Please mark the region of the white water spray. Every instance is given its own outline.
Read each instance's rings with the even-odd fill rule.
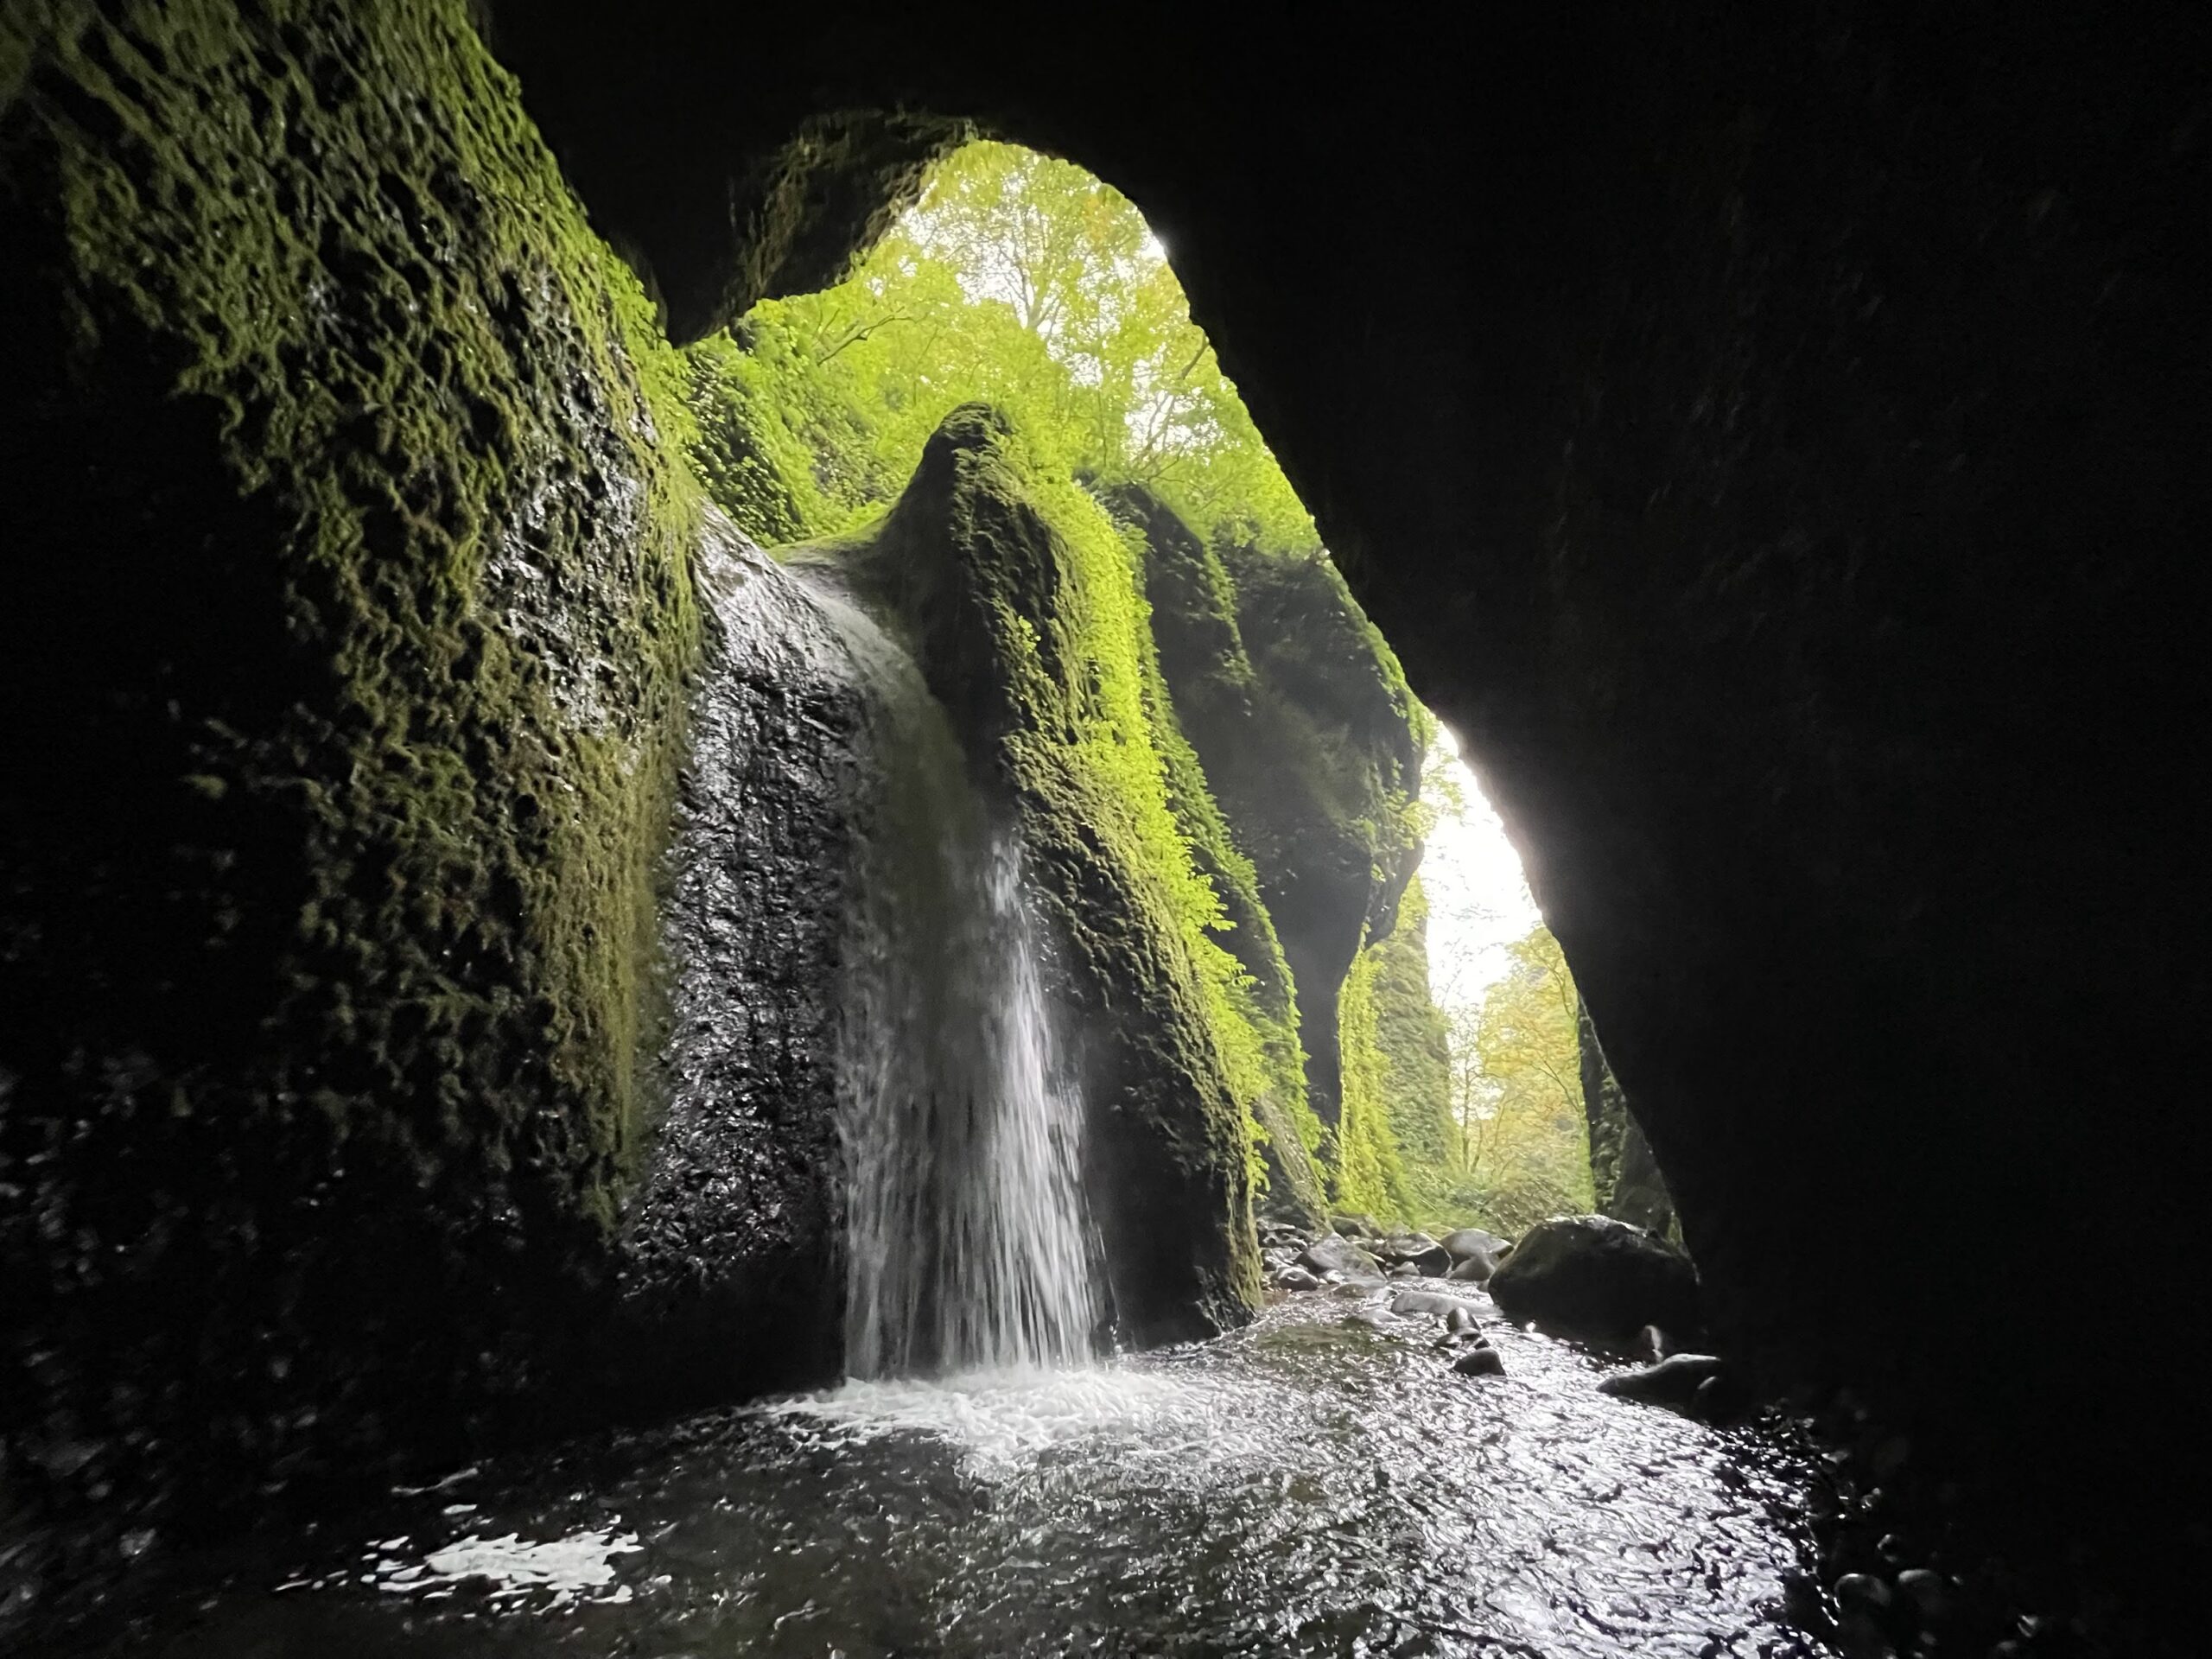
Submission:
[[[1077,1170],[1080,1102],[1056,1060],[1031,923],[1022,902],[1020,843],[992,821],[949,720],[910,656],[849,599],[819,581],[810,583],[850,652],[867,698],[867,782],[845,956],[840,1040],[840,1129],[847,1167],[846,1368],[854,1377],[1071,1364],[1088,1357],[1097,1315]]]

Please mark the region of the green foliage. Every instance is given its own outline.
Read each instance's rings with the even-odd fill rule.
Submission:
[[[695,347],[694,406],[735,462],[708,459],[710,488],[742,525],[758,523],[773,542],[836,533],[863,522],[895,499],[938,425],[962,403],[984,401],[1012,416],[1050,466],[1102,484],[1144,483],[1207,534],[1232,533],[1278,551],[1318,549],[1313,527],[1197,326],[1160,248],[1128,200],[1075,166],[1003,143],[973,143],[938,163],[919,209],[903,217],[846,281],[818,293],[758,304],[734,331],[741,353],[718,341]],[[750,493],[762,486],[783,504],[764,512]]]
[[[1578,995],[1557,942],[1541,925],[1510,947],[1513,969],[1491,989],[1476,1014],[1458,1020],[1453,1031],[1452,1109],[1462,1135],[1459,1166],[1481,1212],[1503,1229],[1517,1230],[1551,1214],[1587,1212],[1594,1203],[1581,1080]]]
[[[1338,1033],[1341,1088],[1338,1119],[1331,1135],[1332,1205],[1337,1209],[1401,1222],[1409,1217],[1414,1200],[1391,1125],[1389,1102],[1390,1066],[1382,1044],[1375,987],[1382,967],[1378,952],[1371,946],[1360,951],[1346,976],[1338,997]]]

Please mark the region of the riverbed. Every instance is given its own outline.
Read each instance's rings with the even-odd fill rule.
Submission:
[[[1468,1293],[1505,1365],[1503,1376],[1456,1376],[1436,1318],[1390,1316],[1389,1293],[1338,1288],[1291,1297],[1226,1338],[1077,1370],[859,1383],[464,1469],[346,1518],[160,1568],[159,1600],[60,1651],[183,1659],[474,1659],[544,1655],[658,1659],[1058,1655],[1802,1656],[1830,1650],[1781,1620],[1785,1581],[1810,1559],[1803,1509],[1815,1461],[1783,1424],[1718,1428],[1596,1393],[1596,1381],[1624,1363],[1505,1323],[1484,1297]]]

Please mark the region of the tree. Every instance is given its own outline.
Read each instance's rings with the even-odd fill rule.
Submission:
[[[940,162],[923,198],[842,283],[813,295],[760,303],[734,330],[747,360],[701,378],[707,399],[729,401],[733,379],[754,386],[747,420],[786,423],[786,431],[755,433],[751,448],[810,450],[817,458],[810,475],[786,479],[806,536],[849,529],[894,499],[943,417],[962,402],[985,400],[1010,412],[1044,456],[1101,484],[1143,483],[1210,539],[1225,534],[1277,553],[1319,554],[1319,535],[1196,324],[1160,246],[1128,199],[1075,166],[1003,143],[975,143]],[[727,448],[734,427],[726,408],[700,411]]]
[[[1460,1010],[1452,1033],[1453,1116],[1459,1128],[1463,1167],[1486,1213],[1508,1227],[1521,1228],[1552,1213],[1587,1211],[1592,1203],[1588,1144],[1581,1090],[1578,995],[1557,942],[1541,925],[1509,948],[1513,965],[1474,1011]]]

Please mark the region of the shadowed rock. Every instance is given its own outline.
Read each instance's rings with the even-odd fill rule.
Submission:
[[[1548,1219],[1531,1229],[1489,1281],[1490,1292],[1510,1318],[1536,1322],[1560,1332],[1607,1341],[1627,1341],[1645,1324],[1684,1332],[1701,1325],[1697,1274],[1686,1255],[1641,1230],[1602,1216]]]

